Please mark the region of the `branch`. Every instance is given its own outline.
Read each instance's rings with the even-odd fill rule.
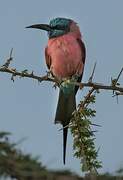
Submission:
[[[43,76],[41,76],[35,75],[33,71],[30,74],[27,69],[26,69],[22,71],[17,71],[16,69],[8,67],[5,67],[4,65],[0,67],[0,72],[3,72],[8,73],[12,75],[11,77],[11,81],[12,79],[14,82],[14,77],[17,76],[21,77],[21,78],[23,77],[24,79],[24,77],[32,79],[38,80],[38,82],[47,81],[53,82],[57,84],[59,83],[58,80],[57,81],[54,77],[50,77],[49,74],[47,74]],[[106,90],[110,90],[117,91],[121,92],[121,96],[123,92],[123,87],[115,85],[105,85],[100,83],[92,82],[82,83],[74,82],[76,86],[79,86],[81,90],[84,87],[93,87],[95,89],[100,90],[98,89]]]
[[[102,163],[97,159],[98,157],[98,149],[96,152],[95,146],[95,142],[94,144],[95,138],[95,132],[97,132],[96,130],[92,130],[92,125],[96,126],[99,126],[95,124],[92,124],[91,119],[96,116],[96,111],[90,108],[88,108],[88,105],[95,103],[96,98],[95,94],[92,93],[97,92],[93,89],[95,88],[91,88],[86,96],[85,96],[83,101],[80,101],[80,103],[77,108],[78,109],[74,111],[73,116],[71,120],[71,127],[70,125],[71,132],[73,136],[73,142],[74,156],[80,159],[81,167],[82,167],[82,171],[91,172],[89,173],[94,173],[98,174],[97,169],[101,167],[102,167]]]
[[[10,54],[10,56],[2,66],[0,66],[0,72],[4,72],[10,74],[11,74],[11,79],[14,83],[14,77],[17,76],[21,78],[24,77],[37,80],[38,82],[47,81],[54,82],[57,87],[60,83],[59,80],[53,77],[50,72],[47,72],[47,74],[43,76],[35,75],[33,70],[30,74],[27,69],[20,71],[19,71],[14,68],[12,68],[11,69],[10,64],[13,59],[12,55],[13,49],[11,49]],[[92,80],[94,75],[96,64],[95,62],[94,67],[92,73],[87,83],[82,83],[74,82],[70,82],[73,83],[81,89],[84,87],[91,87],[96,90],[113,90],[111,91],[116,92],[115,95],[123,95],[123,87],[119,86],[120,84],[119,85],[118,81],[120,77],[122,72],[123,72],[123,67],[120,72],[117,78],[113,79],[111,79],[111,84],[109,85],[105,85],[100,83],[92,82]]]
[[[50,81],[54,82],[54,79],[53,78],[49,78],[48,75],[42,76],[42,77],[35,75],[34,75],[33,71],[30,73],[29,74],[27,69],[26,69],[20,72],[13,68],[7,68],[3,66],[0,67],[0,72],[5,72],[11,74],[12,74],[11,80],[15,81],[14,80],[13,78],[16,76],[23,77],[25,77],[37,80],[40,82],[45,81]]]

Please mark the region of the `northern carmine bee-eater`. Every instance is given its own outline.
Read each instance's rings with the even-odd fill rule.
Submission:
[[[45,49],[45,57],[47,66],[50,71],[54,77],[55,77],[61,82],[59,88],[59,97],[58,102],[55,119],[55,123],[61,123],[63,127],[63,161],[65,165],[66,149],[68,126],[73,112],[76,108],[76,99],[75,97],[79,87],[74,85],[76,84],[72,82],[75,81],[80,82],[82,78],[84,68],[86,52],[84,43],[83,43],[81,34],[78,26],[77,23],[70,19],[64,18],[56,18],[51,20],[49,24],[37,24],[26,27],[29,28],[33,28],[40,29],[44,30],[48,32],[48,36],[49,38],[47,46]]]

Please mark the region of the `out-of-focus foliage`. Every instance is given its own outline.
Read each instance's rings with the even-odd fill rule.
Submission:
[[[47,175],[46,167],[42,166],[41,162],[38,161],[38,158],[33,158],[30,154],[26,154],[22,153],[22,151],[16,148],[16,144],[10,142],[9,137],[10,133],[2,132],[0,132],[0,176],[7,176],[21,180],[25,179],[23,180],[30,179],[28,180],[35,179],[42,179],[46,177]]]
[[[29,154],[25,154],[20,150],[16,148],[17,144],[15,143],[11,143],[10,140],[9,135],[10,137],[10,133],[6,132],[0,132],[0,179],[3,180],[3,177],[8,177],[15,180],[15,179],[18,180],[116,180],[117,178],[120,180],[122,180],[123,179],[122,174],[123,171],[121,167],[118,171],[117,169],[116,173],[117,177],[112,175],[108,173],[102,175],[96,176],[92,174],[88,174],[84,176],[86,177],[81,177],[72,172],[68,170],[62,171],[58,170],[54,171],[49,170],[45,167],[42,164],[39,160],[38,158],[34,158],[30,155]]]

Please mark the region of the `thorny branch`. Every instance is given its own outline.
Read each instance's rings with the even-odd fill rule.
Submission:
[[[96,97],[94,93],[95,92],[96,94],[96,90],[92,87],[89,91],[87,95],[85,96],[83,101],[80,101],[80,103],[75,111],[74,110],[73,116],[71,120],[71,124],[73,124],[70,126],[71,132],[73,136],[73,140],[74,156],[80,159],[81,167],[82,167],[82,171],[88,171],[92,173],[98,173],[97,170],[98,168],[102,167],[102,163],[99,161],[98,160],[98,150],[96,151],[94,143],[95,139],[95,132],[98,132],[94,130],[93,131],[91,126],[94,125],[95,127],[95,124],[92,124],[91,120],[94,116],[95,118],[96,111],[88,107],[88,105],[95,103]]]
[[[10,56],[2,66],[0,66],[0,72],[3,72],[11,74],[11,79],[14,83],[14,77],[17,76],[21,78],[24,77],[34,79],[38,81],[38,82],[47,81],[54,82],[56,86],[57,85],[59,84],[59,81],[55,78],[49,73],[47,73],[47,74],[43,76],[39,76],[34,74],[34,72],[33,70],[30,74],[27,69],[20,71],[19,71],[14,68],[12,68],[11,69],[10,64],[13,59],[12,55],[13,49],[12,49],[10,53]],[[84,87],[91,87],[96,90],[113,90],[114,93],[115,91],[115,95],[123,95],[123,87],[119,86],[120,84],[119,85],[118,81],[120,77],[122,72],[123,72],[123,67],[121,70],[116,79],[111,79],[111,83],[110,85],[106,85],[99,83],[93,82],[92,79],[93,78],[96,65],[96,63],[95,63],[92,73],[92,75],[90,77],[88,82],[87,83],[81,82],[83,83],[75,82],[74,83],[75,85],[80,87],[81,90]]]

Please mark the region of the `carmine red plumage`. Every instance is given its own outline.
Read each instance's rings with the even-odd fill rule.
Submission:
[[[46,63],[48,67],[55,77],[56,77],[61,80],[61,79],[71,77],[76,74],[80,76],[77,81],[81,81],[82,76],[84,68],[86,52],[85,51],[85,47],[83,42],[82,41],[80,32],[79,28],[76,23],[73,20],[70,25],[70,31],[67,33],[61,36],[55,37],[48,40],[48,44],[45,50]],[[66,98],[63,92],[60,90],[58,103],[56,112],[55,123],[56,123],[60,122],[63,126],[64,127],[69,124],[72,114],[76,107],[76,103],[75,96],[78,89],[78,87],[76,87],[74,91],[75,92],[70,93]],[[64,145],[63,152],[63,159],[65,165],[66,147],[67,137],[68,127],[63,129],[63,147]]]
[[[69,77],[75,74],[81,75],[83,71],[84,65],[82,60],[82,56],[84,56],[82,53],[80,45],[75,37],[68,33],[62,36],[60,36],[55,38],[49,39],[48,44],[46,48],[46,62],[49,67],[50,65],[50,70],[52,71],[53,75],[60,79],[64,78]]]
[[[74,75],[77,75],[78,77],[77,81],[80,82],[82,78],[84,68],[86,53],[85,47],[81,37],[81,34],[78,26],[73,20],[65,18],[56,18],[52,20],[51,20],[49,25],[45,24],[37,24],[30,26],[26,27],[29,28],[34,28],[46,30],[48,33],[49,38],[47,46],[45,50],[45,57],[47,66],[55,77],[60,80],[64,80],[64,78],[70,78]],[[73,85],[72,88],[70,83],[69,82],[66,86],[64,83],[58,88],[60,89],[58,102],[55,119],[55,123],[61,123],[63,127],[63,161],[65,165],[66,150],[66,146],[67,138],[68,127],[66,127],[69,123],[72,116],[73,111],[76,109],[76,101],[75,97],[78,90],[78,87]]]

